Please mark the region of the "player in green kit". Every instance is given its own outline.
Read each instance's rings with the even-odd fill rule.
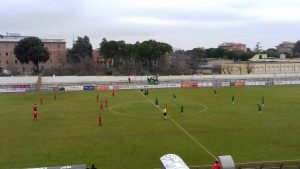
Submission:
[[[174,94],[172,94],[174,101],[176,101],[176,95]]]
[[[180,108],[181,116],[183,116],[184,110],[184,106],[182,104]]]
[[[258,113],[262,114],[260,113],[262,113],[262,109],[260,104],[257,104],[258,108]]]
[[[159,101],[157,97],[156,97],[155,102],[155,104],[158,108]]]
[[[264,97],[261,98],[262,107],[264,107]]]
[[[214,96],[217,96],[217,92],[218,91],[214,90]]]
[[[231,98],[232,101],[232,104],[234,104],[235,96],[232,96],[232,100]]]

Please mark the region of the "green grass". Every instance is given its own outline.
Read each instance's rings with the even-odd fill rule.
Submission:
[[[136,90],[117,91],[115,97],[111,97],[111,92],[105,91],[100,91],[100,97],[109,99],[109,107],[103,113],[103,126],[99,127],[96,122],[99,112],[96,100],[96,92],[80,92],[58,93],[58,99],[55,103],[52,93],[0,94],[0,168],[14,168],[52,166],[76,164],[93,164],[102,169],[130,169],[153,168],[162,166],[159,159],[163,154],[174,153],[180,156],[189,165],[195,165],[212,164],[214,159],[170,120],[163,120],[161,112]],[[280,87],[255,87],[233,88],[217,88],[218,96],[213,96],[213,88],[187,89],[150,89],[148,98],[154,102],[155,97],[159,97],[160,105],[168,104],[169,109],[168,114],[200,143],[208,149],[214,156],[231,154],[236,162],[243,162],[273,160],[287,160],[300,159],[300,110],[300,86],[282,86]],[[33,121],[32,105],[39,102],[39,95],[43,95],[44,105],[38,105],[39,115],[39,121]],[[262,115],[257,113],[257,105],[260,101],[261,96],[265,96],[265,104]],[[185,106],[185,114],[182,118],[179,112],[181,103]],[[231,104],[231,95],[235,95],[235,105]],[[172,93],[177,94],[177,101],[172,100]]]

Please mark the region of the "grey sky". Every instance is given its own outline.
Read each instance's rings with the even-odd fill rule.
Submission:
[[[191,49],[195,47],[216,47],[221,43],[225,41],[230,42],[239,42],[246,43],[248,47],[253,48],[256,42],[260,41],[264,49],[274,47],[283,41],[295,41],[300,40],[300,0],[149,0],[145,1],[141,0],[0,0],[1,9],[0,12],[0,34],[5,34],[5,32],[17,32],[23,35],[31,35],[38,36],[42,38],[59,38],[67,40],[68,47],[70,47],[73,37],[88,35],[94,48],[99,48],[99,44],[104,37],[110,40],[124,40],[129,43],[133,43],[150,39],[166,42],[177,48],[187,49]]]

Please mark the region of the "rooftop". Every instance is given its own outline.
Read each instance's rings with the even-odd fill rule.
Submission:
[[[29,37],[34,37],[32,36],[22,36],[18,33],[6,33],[6,35],[1,35],[0,33],[0,42],[18,42],[22,39]],[[66,43],[65,39],[42,39],[41,38],[42,42],[47,43],[55,43],[53,42],[60,43]]]

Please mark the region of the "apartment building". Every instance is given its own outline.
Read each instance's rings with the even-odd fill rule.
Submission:
[[[295,45],[295,44],[294,42],[290,42],[284,41],[286,42],[283,42],[277,46],[276,47],[278,52],[281,53],[286,53],[292,55],[292,51]]]

